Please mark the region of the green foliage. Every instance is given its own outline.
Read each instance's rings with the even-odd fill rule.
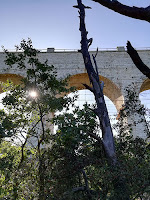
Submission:
[[[58,116],[55,120],[58,125],[58,131],[54,138],[55,143],[48,152],[49,160],[51,160],[45,173],[48,173],[50,182],[48,188],[51,186],[51,190],[48,193],[52,199],[88,199],[87,190],[85,187],[85,180],[83,174],[83,169],[86,173],[92,199],[112,200],[123,199],[127,199],[129,194],[130,199],[137,199],[140,197],[147,200],[147,195],[150,195],[150,145],[141,138],[133,138],[132,136],[124,135],[115,139],[116,150],[119,162],[117,166],[113,167],[109,165],[105,157],[102,145],[94,139],[89,136],[89,130],[95,133],[97,132],[96,127],[96,118],[92,111],[90,111],[87,106],[82,110],[76,109],[73,114],[66,114],[62,116]],[[124,189],[123,184],[126,184],[126,192]],[[88,116],[88,120],[86,120],[86,116]],[[82,191],[79,189],[84,188]]]
[[[0,181],[0,199],[13,199],[11,200],[18,199],[24,199],[29,198],[27,199],[32,199],[37,196],[37,170],[36,157],[35,150],[30,148],[25,148],[24,151],[24,162],[22,166],[18,168],[20,161],[21,163],[21,147],[14,145],[13,145],[9,142],[5,141],[1,143],[0,152],[0,172],[1,176]]]
[[[30,38],[27,42],[23,40],[20,45],[16,47],[18,53],[11,53],[6,50],[5,49],[6,57],[5,63],[10,66],[8,67],[13,67],[14,64],[18,66],[16,67],[21,70],[22,69],[26,72],[26,76],[22,80],[22,85],[13,85],[9,80],[6,84],[2,83],[3,91],[6,92],[6,96],[3,99],[3,104],[8,112],[0,111],[1,115],[0,122],[2,130],[5,129],[5,135],[2,131],[1,137],[16,135],[18,131],[18,129],[22,128],[24,129],[30,126],[32,122],[36,123],[40,119],[41,115],[43,117],[49,113],[49,112],[53,112],[58,110],[61,111],[63,107],[68,106],[72,102],[71,98],[63,97],[62,98],[61,93],[65,93],[70,91],[66,87],[66,80],[58,80],[56,71],[54,66],[49,66],[46,60],[43,64],[38,58],[38,51],[33,48]],[[30,91],[34,91],[38,94],[36,98],[30,97]],[[27,131],[31,134],[31,130]],[[34,119],[36,115],[37,119]],[[59,97],[55,97],[59,95]]]
[[[66,112],[51,119],[50,112],[61,111],[64,107],[67,112],[70,105],[74,105],[75,96],[74,99],[61,95],[69,92],[66,88],[66,81],[61,80],[57,80],[57,74],[53,66],[48,66],[48,61],[41,63],[38,58],[38,51],[33,48],[30,40],[28,41],[22,41],[20,46],[17,47],[18,53],[10,53],[5,51],[7,55],[6,63],[12,67],[15,63],[19,69],[23,69],[26,73],[21,85],[14,85],[9,81],[2,86],[7,95],[3,99],[4,109],[0,111],[0,137],[1,141],[0,148],[0,199],[16,199],[65,200],[86,200],[90,199],[95,200],[122,200],[127,199],[129,195],[131,200],[141,198],[146,200],[150,194],[150,144],[139,138],[135,139],[127,134],[125,130],[122,126],[122,118],[120,117],[121,121],[118,126],[121,132],[119,136],[115,140],[116,150],[119,162],[116,166],[112,167],[106,158],[99,132],[100,127],[97,122],[96,116],[87,103],[82,110],[77,107],[70,113]],[[127,112],[123,109],[124,118],[130,112],[130,106],[134,112],[134,100],[132,97],[126,105]],[[32,90],[37,91],[37,96],[33,98],[28,93]],[[57,125],[57,132],[52,134],[51,129],[52,125]],[[19,139],[19,143],[15,144],[15,140],[10,142],[14,137]],[[131,90],[129,93],[134,96]],[[122,187],[125,183],[126,187]]]
[[[43,160],[40,158],[44,157],[44,149],[47,143],[51,143],[51,132],[52,120],[50,116],[50,112],[61,111],[64,107],[68,107],[73,102],[72,99],[62,94],[72,91],[72,89],[66,89],[67,84],[66,80],[58,80],[56,71],[54,66],[49,66],[47,61],[42,63],[38,58],[38,51],[33,48],[30,38],[27,42],[23,40],[20,45],[16,47],[17,53],[11,53],[5,50],[6,56],[6,64],[13,69],[13,65],[17,66],[18,69],[23,70],[26,74],[20,85],[14,85],[8,79],[7,83],[1,83],[3,90],[6,94],[2,101],[5,109],[0,110],[0,139],[2,147],[5,143],[5,139],[8,138],[13,141],[13,145],[20,145],[19,153],[15,153],[15,146],[9,147],[5,158],[2,151],[3,158],[1,158],[2,162],[4,159],[12,164],[9,176],[6,175],[7,170],[1,171],[2,183],[7,187],[2,187],[1,193],[1,197],[12,199],[32,199],[39,196],[40,199],[45,199],[44,194],[44,187],[41,191],[42,186],[44,183],[42,179],[44,169],[43,168]],[[30,91],[36,92],[37,96],[34,97],[30,96]],[[9,157],[9,149],[12,149],[13,157]]]

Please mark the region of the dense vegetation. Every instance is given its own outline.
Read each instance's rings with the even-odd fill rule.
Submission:
[[[99,137],[98,133],[99,127],[96,117],[91,108],[86,104],[82,110],[74,106],[74,101],[76,97],[72,99],[63,95],[69,91],[66,87],[66,81],[61,80],[57,80],[57,74],[53,66],[49,66],[47,62],[41,63],[38,58],[38,51],[33,48],[30,40],[28,41],[22,41],[17,50],[21,50],[24,52],[12,53],[6,52],[6,62],[11,68],[15,64],[21,69],[26,70],[26,76],[22,81],[21,85],[13,85],[9,80],[6,84],[2,83],[6,96],[2,99],[5,109],[1,110],[0,121],[1,126],[0,139],[0,199],[37,199],[64,200],[93,199],[111,200],[124,199],[126,195],[133,199],[147,199],[150,194],[150,146],[148,142],[138,138],[134,139],[126,133],[122,127],[122,121],[120,116],[120,122],[117,127],[120,131],[118,136],[115,140],[116,151],[119,163],[114,169],[108,162],[101,141],[93,138],[91,134]],[[71,104],[74,108],[73,113],[65,112],[60,115],[56,116],[52,119],[50,113],[63,110],[67,111]],[[127,192],[121,185],[117,186],[118,182],[118,177],[122,177],[122,184],[126,184]],[[129,103],[124,107],[122,117],[125,118],[125,110],[130,109],[126,106],[133,104],[129,98]],[[36,91],[37,96],[31,97],[28,92],[32,90]],[[54,124],[58,127],[56,133],[52,132]]]

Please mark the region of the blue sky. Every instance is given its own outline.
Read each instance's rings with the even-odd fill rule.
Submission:
[[[76,4],[76,0],[1,0],[1,13],[0,24],[1,28],[0,37],[0,45],[4,45],[8,49],[13,49],[15,45],[19,44],[22,39],[26,39],[29,37],[32,39],[34,46],[39,49],[45,49],[48,47],[53,47],[57,49],[80,49],[80,41],[79,22],[78,13],[77,9],[71,7]],[[104,7],[97,3],[90,0],[83,0],[84,4],[92,7],[92,10],[87,10],[86,15],[86,20],[87,28],[89,32],[89,37],[93,37],[94,40],[91,48],[115,48],[118,46],[125,46],[127,41],[130,40],[134,46],[138,48],[143,47],[150,47],[150,39],[149,35],[150,31],[150,24],[147,22],[129,18],[116,13]],[[143,7],[150,5],[150,0],[121,0],[119,1],[127,5]]]

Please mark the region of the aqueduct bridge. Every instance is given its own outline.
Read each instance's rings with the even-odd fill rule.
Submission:
[[[128,86],[134,84],[134,88],[137,94],[143,91],[150,89],[150,80],[138,70],[127,53],[122,47],[120,51],[118,47],[118,50],[114,51],[99,51],[97,57],[96,57],[100,79],[105,83],[104,90],[104,94],[113,102],[119,112],[125,99],[126,89]],[[47,49],[47,52],[42,52],[38,54],[39,59],[42,61],[48,60],[48,64],[55,66],[57,70],[59,78],[64,78],[70,75],[69,86],[76,86],[79,90],[84,88],[82,83],[90,84],[85,70],[83,61],[82,54],[76,51],[68,51],[58,52],[53,49]],[[16,85],[20,80],[20,78],[24,76],[25,72],[18,69],[16,65],[11,69],[8,70],[4,62],[5,58],[5,53],[0,52],[0,71],[1,69],[0,77],[0,81],[4,82],[8,79],[12,80]],[[150,67],[150,50],[139,50],[138,52],[141,58],[146,65]],[[136,136],[145,137],[143,132],[144,128],[144,124],[140,124],[133,127],[133,134]],[[137,120],[139,116],[135,115],[137,116],[132,116],[132,120]],[[137,96],[137,104],[140,102]],[[95,54],[95,52],[90,52],[90,54]]]

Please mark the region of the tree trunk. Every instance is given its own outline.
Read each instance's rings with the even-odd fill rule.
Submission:
[[[85,67],[87,71],[90,81],[92,84],[93,88],[91,88],[91,92],[92,90],[97,104],[97,108],[94,111],[98,117],[100,122],[100,124],[102,131],[102,135],[103,139],[102,141],[104,148],[106,154],[109,161],[114,165],[116,164],[117,160],[115,150],[113,135],[109,118],[107,109],[104,98],[102,84],[104,83],[100,83],[98,73],[94,70],[88,50],[89,41],[91,41],[91,39],[88,40],[87,37],[87,33],[85,25],[85,8],[89,8],[90,7],[86,7],[82,4],[81,0],[77,0],[78,4],[78,5],[74,7],[79,8],[80,18],[80,29],[79,29],[81,32],[81,51],[84,61]]]
[[[44,190],[45,186],[44,188],[45,182],[44,179],[45,181],[44,176],[45,178],[44,173],[44,160],[42,156],[43,155],[39,155],[39,200],[45,200],[45,191]]]
[[[80,9],[79,10],[80,18],[80,26],[79,30],[81,31],[81,51],[84,61],[85,67],[87,71],[89,78],[89,79],[92,84],[92,88],[91,88],[85,84],[84,85],[94,94],[97,106],[97,107],[94,111],[98,117],[99,119],[100,125],[102,132],[102,142],[106,156],[108,160],[108,162],[112,167],[112,169],[116,170],[119,164],[118,165],[115,149],[113,134],[109,118],[107,109],[104,98],[103,91],[103,82],[100,83],[96,60],[95,61],[96,56],[93,55],[93,59],[95,64],[96,70],[97,71],[95,71],[91,61],[90,55],[88,51],[89,43],[91,44],[93,38],[87,39],[87,36],[88,32],[86,31],[85,20],[85,8],[91,8],[86,6],[82,5],[82,0],[77,0],[78,5],[73,7]],[[120,174],[117,180],[113,183],[114,189],[114,194],[116,198],[119,190],[126,192],[126,196],[125,194],[120,195],[120,200],[130,200],[129,196],[127,192],[127,188],[125,182],[125,181]],[[113,195],[112,193],[112,197],[114,200]],[[92,138],[96,138],[96,136],[95,136]],[[93,132],[90,136],[92,136]]]

